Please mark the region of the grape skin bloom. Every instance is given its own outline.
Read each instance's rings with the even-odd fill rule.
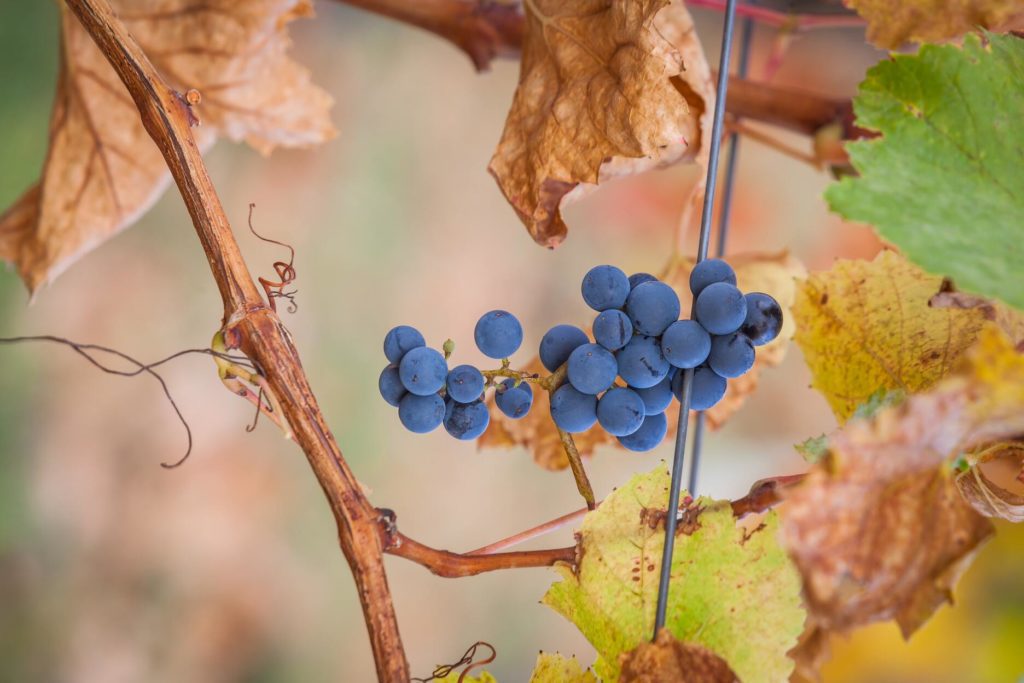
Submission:
[[[576,433],[585,431],[594,425],[597,420],[596,412],[597,396],[581,393],[569,384],[564,384],[555,391],[551,398],[550,413],[556,425],[561,429],[570,433]]]
[[[746,300],[740,290],[733,285],[723,282],[708,285],[697,298],[694,308],[697,320],[711,335],[726,335],[737,331],[743,323],[747,314]]]
[[[645,417],[645,409],[643,399],[631,389],[617,387],[609,390],[599,399],[597,406],[597,416],[599,424],[612,436],[626,436],[635,432],[641,427]]]
[[[399,402],[399,418],[401,422],[409,431],[420,434],[430,432],[440,426],[444,419],[445,413],[445,402],[437,393],[421,396],[409,393]]]
[[[576,326],[561,324],[553,327],[543,336],[539,348],[539,355],[542,363],[549,372],[554,372],[566,362],[573,351],[580,346],[589,343],[589,339],[584,331]]]
[[[627,315],[618,309],[610,309],[600,313],[595,319],[593,325],[593,333],[596,342],[610,351],[615,351],[623,347],[631,339],[633,332],[632,323]]]
[[[448,374],[446,382],[448,396],[459,403],[469,403],[479,399],[484,390],[484,378],[481,372],[472,365],[464,364],[452,369]]]
[[[610,309],[621,308],[630,292],[630,283],[625,273],[616,267],[609,265],[600,265],[593,268],[584,276],[581,287],[581,292],[585,302],[593,309],[600,312]]]
[[[413,327],[405,325],[401,325],[393,328],[386,334],[383,344],[384,353],[389,362],[393,364],[398,364],[406,353],[412,349],[422,347],[426,345],[423,335]]]
[[[444,412],[444,427],[449,434],[459,440],[473,440],[482,435],[489,425],[490,415],[486,405],[480,399],[466,404],[453,401],[449,401]]]
[[[477,323],[474,332],[474,340],[479,350],[487,356],[494,359],[504,359],[514,354],[521,344],[523,339],[523,331],[521,325],[514,315],[506,311],[500,310],[494,310],[483,315]]]
[[[416,395],[423,396],[437,393],[445,384],[448,372],[447,364],[443,356],[437,351],[428,347],[418,347],[406,353],[399,366],[399,372],[402,383],[409,392]]]
[[[618,437],[619,443],[627,449],[636,452],[643,452],[651,450],[660,444],[664,439],[667,433],[667,417],[663,412],[645,417],[642,424],[638,430],[628,436]]]
[[[533,390],[527,382],[521,382],[517,388],[513,379],[507,379],[502,382],[504,390],[495,392],[495,402],[499,409],[507,416],[512,419],[519,419],[525,416],[532,406],[533,398]]]
[[[633,324],[634,332],[649,336],[660,336],[667,327],[679,318],[680,304],[678,296],[670,286],[658,281],[643,282],[630,292],[625,305],[625,310]]]
[[[587,344],[577,348],[570,356],[568,362],[568,378],[573,387],[582,393],[595,395],[609,388],[615,380],[618,371],[618,367],[615,356],[605,348],[597,344]]]

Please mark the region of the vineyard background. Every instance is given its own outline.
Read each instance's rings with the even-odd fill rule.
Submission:
[[[579,505],[569,474],[540,471],[523,451],[477,451],[440,433],[420,437],[404,431],[376,392],[381,336],[395,323],[416,325],[434,345],[452,336],[459,363],[483,360],[471,343],[472,325],[481,312],[498,306],[517,313],[526,328],[523,363],[551,323],[585,321],[577,282],[590,265],[608,262],[632,270],[657,270],[667,258],[687,186],[697,178],[697,167],[680,167],[619,182],[566,211],[572,231],[565,246],[551,253],[534,246],[485,170],[515,86],[517,63],[497,61],[490,74],[477,76],[461,52],[426,34],[333,4],[319,4],[320,20],[295,23],[296,55],[335,98],[336,140],[314,151],[278,151],[268,160],[241,146],[221,142],[207,159],[230,218],[240,226],[253,200],[257,229],[297,247],[299,312],[286,318],[345,455],[377,504],[396,509],[405,532],[441,548],[469,549],[566,512]],[[164,373],[194,430],[197,444],[190,463],[170,473],[157,464],[180,456],[185,438],[154,382],[103,376],[65,349],[36,345],[0,349],[0,680],[208,681],[371,680],[373,667],[353,585],[334,543],[333,521],[304,459],[262,423],[263,438],[244,433],[251,411],[223,391],[207,358],[176,361]],[[217,326],[218,300],[179,198],[170,192],[130,230],[73,267],[26,308],[24,287],[13,272],[0,272],[0,335],[51,333],[112,346],[146,359],[206,344]],[[1024,616],[1022,529],[998,522],[999,532],[958,589],[958,607],[944,609],[905,646],[893,624],[875,625],[836,645],[836,655],[825,671],[828,682],[1005,681],[1018,672]],[[541,568],[447,582],[399,559],[388,559],[388,569],[413,671],[421,675],[480,638],[496,644],[500,657],[488,668],[501,680],[525,680],[538,649],[557,650],[591,661],[592,649],[574,627],[538,601],[554,574]],[[752,142],[742,150],[730,252],[790,248],[812,269],[827,267],[835,257],[871,258],[880,245],[868,229],[840,223],[820,199],[829,177]],[[721,498],[739,496],[758,478],[805,467],[791,444],[835,426],[794,345],[783,366],[764,373],[759,391],[725,428],[705,442],[702,492]],[[0,4],[0,206],[8,206],[36,176],[44,155],[57,58],[57,5],[28,2]],[[854,29],[804,35],[793,45],[775,81],[838,96],[851,96],[865,69],[881,56]],[[649,455],[600,450],[589,471],[599,496],[670,454],[668,441]],[[265,276],[281,251],[237,231],[252,269]],[[713,59],[717,59],[718,14],[694,10],[698,30]],[[753,63],[764,62],[769,45],[767,28],[759,32]]]

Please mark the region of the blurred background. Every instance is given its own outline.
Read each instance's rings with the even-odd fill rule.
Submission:
[[[500,134],[517,77],[517,63],[496,61],[490,73],[478,76],[462,53],[426,33],[324,1],[317,20],[294,23],[295,54],[335,98],[336,139],[317,150],[276,152],[270,159],[223,141],[207,156],[210,170],[232,221],[242,226],[251,201],[259,231],[295,245],[299,311],[286,319],[340,446],[375,504],[395,509],[403,532],[435,547],[467,551],[575,509],[581,505],[569,474],[541,471],[523,450],[483,451],[438,432],[421,437],[405,431],[376,391],[383,335],[393,324],[414,324],[434,346],[453,337],[457,362],[484,362],[470,341],[477,316],[495,307],[514,311],[525,324],[526,342],[514,361],[526,363],[548,326],[587,319],[578,280],[595,263],[656,272],[667,257],[694,168],[674,168],[615,183],[568,210],[569,239],[554,253],[535,246],[484,169]],[[301,452],[265,421],[249,435],[250,406],[223,390],[208,357],[187,356],[162,371],[193,429],[196,448],[186,465],[170,472],[158,466],[183,454],[185,435],[154,381],[102,375],[66,348],[38,344],[0,347],[0,681],[371,681],[374,669],[359,605],[325,500]],[[146,361],[208,343],[220,320],[219,298],[180,198],[173,189],[134,227],[88,255],[30,302],[14,270],[0,272],[0,335],[52,334],[112,346]],[[1005,524],[960,585],[956,608],[945,608],[907,644],[889,623],[837,640],[824,679],[839,682],[1014,682],[1024,671],[1023,533]],[[435,664],[455,661],[472,642],[486,639],[499,653],[490,670],[502,681],[526,681],[538,650],[558,650],[592,662],[593,651],[571,624],[538,602],[554,575],[542,568],[445,581],[402,559],[388,558],[389,577],[414,675],[427,676]],[[742,150],[730,252],[790,249],[814,270],[840,257],[871,257],[879,246],[871,231],[830,217],[821,198],[828,176],[751,141]],[[738,497],[758,478],[804,468],[791,445],[835,426],[794,347],[782,367],[764,373],[759,391],[726,427],[705,442],[703,494]],[[42,165],[56,73],[58,25],[55,2],[2,2],[0,11],[0,206],[7,207],[37,176]],[[826,94],[850,97],[868,66],[881,57],[855,29],[819,31],[796,38],[774,79]],[[670,455],[669,442],[648,455],[600,450],[588,467],[599,496]],[[254,274],[270,275],[281,250],[237,232]],[[699,34],[716,62],[721,14],[695,10]],[[752,74],[767,57],[774,30],[758,28]],[[535,547],[569,544],[570,528],[534,543]]]

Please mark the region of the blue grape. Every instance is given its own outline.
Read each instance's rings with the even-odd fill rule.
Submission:
[[[631,289],[645,282],[656,281],[656,277],[648,273],[642,272],[631,275],[628,279]]]
[[[399,365],[399,373],[402,383],[408,391],[415,395],[424,396],[436,393],[444,386],[448,374],[447,364],[442,354],[435,350],[428,347],[418,347],[407,352]]]
[[[484,390],[484,377],[478,369],[471,365],[465,364],[452,369],[448,374],[446,383],[448,396],[459,403],[469,403],[479,399]]]
[[[671,324],[664,332],[661,339],[661,348],[666,359],[673,365],[679,368],[693,368],[701,364],[706,360],[711,348],[711,338],[707,331],[698,322],[690,320],[681,320]]]
[[[618,366],[615,356],[605,348],[597,344],[586,344],[573,351],[568,362],[568,379],[572,386],[582,393],[595,395],[607,389],[612,385],[618,373]]]
[[[425,340],[422,334],[414,328],[406,325],[402,325],[393,328],[386,334],[383,344],[384,353],[390,363],[398,364],[406,353],[412,349],[425,346]]]
[[[709,409],[719,402],[726,392],[727,380],[706,366],[699,366],[694,372],[691,389],[691,409],[701,411]],[[682,388],[685,372],[680,371],[673,380],[672,390],[677,399],[682,400]]]
[[[584,276],[581,287],[581,292],[586,303],[595,310],[600,311],[622,307],[630,290],[630,283],[625,273],[618,268],[610,265],[601,265],[593,268]]]
[[[618,438],[621,445],[631,451],[642,452],[651,450],[660,444],[665,438],[667,431],[667,419],[664,412],[646,416],[638,430],[627,436],[623,436]]]
[[[673,395],[671,385],[674,374],[670,373],[670,376],[666,376],[662,381],[652,387],[634,390],[643,400],[646,415],[652,415],[665,411],[671,403]]]
[[[473,440],[483,434],[490,422],[490,415],[486,405],[481,400],[476,400],[470,403],[460,403],[456,401],[449,401],[445,409],[443,423],[446,431],[452,436],[460,440]]]
[[[748,337],[755,346],[765,345],[777,337],[781,330],[783,319],[782,309],[776,300],[768,294],[757,292],[745,294],[747,305],[747,314],[740,331]]]
[[[717,336],[713,338],[711,350],[708,359],[708,364],[715,373],[726,378],[735,378],[744,374],[753,366],[755,359],[755,350],[751,341],[745,335],[738,333],[725,336]]]
[[[620,310],[610,309],[600,313],[595,319],[593,326],[593,330],[595,341],[610,351],[618,350],[628,342],[633,333],[633,326],[628,316]]]
[[[679,319],[680,305],[678,296],[670,286],[657,280],[639,284],[629,295],[626,301],[625,310],[633,323],[634,333],[652,336],[659,336],[673,322]]]
[[[378,385],[381,395],[388,404],[397,407],[401,399],[407,392],[401,381],[397,365],[391,364],[384,368],[379,377]]]
[[[647,388],[652,387],[664,379],[669,371],[670,365],[664,357],[657,338],[635,334],[627,345],[617,352],[618,374],[633,388]]]
[[[630,389],[617,387],[609,390],[599,399],[596,410],[598,421],[605,431],[614,436],[625,436],[633,433],[639,429],[645,417],[645,409],[643,400],[637,393]]]
[[[416,433],[427,433],[437,428],[443,422],[445,414],[445,401],[436,393],[423,396],[410,393],[403,397],[399,404],[399,418],[402,424],[410,431]]]
[[[746,300],[740,290],[733,285],[722,282],[718,282],[707,286],[696,299],[695,308],[695,316],[697,320],[711,335],[723,335],[730,334],[738,330],[743,323],[747,314]]]
[[[515,381],[507,378],[502,384],[504,390],[495,393],[495,402],[499,409],[507,416],[512,419],[520,419],[528,413],[532,405],[533,393],[531,386],[526,382],[521,382],[518,387],[514,387]]]
[[[596,411],[597,400],[596,396],[582,393],[569,384],[564,384],[555,391],[551,397],[550,412],[553,420],[558,427],[567,432],[576,433],[585,431],[594,425],[597,420]]]
[[[577,347],[589,343],[589,339],[584,331],[576,326],[561,324],[551,328],[544,336],[540,342],[539,353],[542,364],[549,372],[554,372],[566,362],[571,354]]]
[[[695,299],[707,286],[715,283],[724,282],[729,284],[736,285],[737,281],[735,273],[729,264],[720,259],[706,259],[697,264],[691,272],[689,280],[691,291]]]
[[[483,315],[477,323],[474,332],[475,342],[480,351],[490,358],[503,359],[512,355],[521,345],[523,338],[523,330],[515,316],[508,312],[500,310],[494,310]]]

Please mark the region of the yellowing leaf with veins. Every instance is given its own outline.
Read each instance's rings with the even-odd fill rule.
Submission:
[[[961,369],[925,392],[911,396],[904,403],[881,410],[871,419],[853,419],[830,437],[828,456],[810,470],[803,484],[786,491],[782,514],[784,539],[803,576],[807,603],[815,620],[824,628],[841,630],[894,617],[907,636],[928,619],[937,607],[950,599],[950,590],[980,544],[992,533],[992,526],[960,496],[949,463],[965,450],[1024,433],[1024,357],[997,326],[989,324],[960,364]]]
[[[980,28],[985,28],[1002,31],[1024,24],[1024,7],[1016,0],[845,0],[846,4],[857,11],[868,23],[867,38],[878,47],[896,49],[906,42],[940,42],[954,39]]]
[[[74,16],[64,8],[61,18],[62,45],[59,76],[50,130],[50,146],[42,176],[0,219],[0,258],[14,263],[31,292],[51,281],[79,257],[134,222],[157,200],[172,179],[159,151],[143,127],[135,105],[113,69]],[[113,0],[114,9],[167,82],[181,93],[196,88],[203,98],[194,108],[202,124],[192,130],[201,149],[207,149],[219,135],[247,143],[265,154],[277,146],[305,146],[319,143],[335,135],[327,114],[332,98],[311,83],[308,71],[287,57],[290,42],[286,27],[293,19],[313,13],[310,0],[214,0],[198,4],[175,0]]]
[[[530,679],[530,683],[597,683],[597,679],[591,671],[584,669],[575,657],[566,658],[557,653],[553,654],[541,652]]]
[[[745,292],[761,291],[772,295],[782,306],[784,314],[782,331],[774,341],[757,349],[756,365],[746,375],[730,381],[725,398],[706,414],[709,427],[716,430],[740,408],[746,399],[756,388],[760,372],[782,363],[795,327],[790,310],[796,294],[796,279],[806,274],[803,265],[787,251],[772,254],[752,253],[739,255],[728,259],[736,270],[739,287]],[[492,410],[492,424],[478,442],[480,447],[501,447],[524,446],[531,452],[535,462],[546,469],[561,470],[569,466],[557,431],[550,417],[548,397],[544,391],[534,391],[534,406],[528,415],[518,420],[511,420],[497,410]],[[659,278],[675,288],[682,302],[682,317],[688,317],[690,308],[689,274],[693,266],[693,260],[680,259],[668,265]],[[618,447],[618,441],[597,425],[586,432],[573,436],[580,455],[591,456],[598,446],[605,444]],[[667,413],[669,428],[668,438],[673,438],[678,417],[678,404],[674,401]],[[523,370],[536,373],[546,372],[536,356]],[[594,315],[581,328],[589,332]]]
[[[1002,306],[964,308],[929,306],[929,301],[942,290],[942,279],[927,274],[895,252],[884,251],[872,261],[840,260],[828,271],[812,273],[799,287],[793,313],[797,327],[795,338],[813,376],[812,385],[825,396],[840,422],[847,420],[858,406],[868,401],[878,390],[900,390],[911,393],[926,389],[947,374],[998,309],[1004,312],[998,321],[1018,334],[1021,315],[1008,313]]]
[[[567,231],[559,208],[586,188],[613,177],[695,158],[700,148],[701,118],[712,109],[713,91],[709,70],[689,15],[680,0],[527,0],[522,7],[526,18],[519,82],[503,133],[488,169],[538,245],[555,247],[564,239]]]
[[[701,499],[686,509],[675,544],[666,626],[676,639],[702,646],[724,659],[744,683],[772,683],[786,679],[794,664],[785,654],[795,645],[804,625],[805,612],[801,606],[799,577],[776,538],[779,519],[770,511],[755,529],[746,529],[735,521],[730,503]],[[575,572],[568,566],[555,567],[561,577],[544,596],[543,602],[574,622],[599,653],[593,670],[602,681],[618,680],[621,656],[649,639],[653,631],[670,476],[664,463],[652,472],[636,475],[584,518],[579,534],[579,562]]]

